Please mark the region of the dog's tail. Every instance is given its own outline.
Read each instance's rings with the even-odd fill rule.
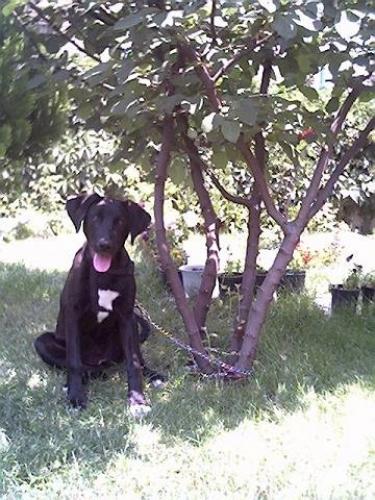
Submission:
[[[141,311],[141,310],[136,307],[135,306],[134,313],[140,340],[141,343],[145,342],[149,336],[151,332],[151,326],[149,322],[144,316]]]

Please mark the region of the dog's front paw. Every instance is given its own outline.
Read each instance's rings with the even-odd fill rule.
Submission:
[[[132,417],[137,420],[142,419],[147,416],[150,412],[151,410],[151,406],[146,404],[133,404],[129,406],[129,411]]]
[[[128,398],[129,410],[132,417],[136,419],[141,419],[145,417],[151,410],[151,406],[147,402],[143,395],[144,394],[139,393],[135,391],[131,391],[131,392]]]
[[[87,397],[84,393],[70,392],[68,389],[68,401],[71,407],[75,409],[82,410],[86,408],[87,406]]]

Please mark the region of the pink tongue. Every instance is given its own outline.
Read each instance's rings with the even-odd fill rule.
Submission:
[[[93,259],[93,263],[94,267],[97,272],[107,272],[111,265],[111,257],[109,256],[105,256],[95,253]]]

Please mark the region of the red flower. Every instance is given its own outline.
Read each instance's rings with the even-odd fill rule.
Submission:
[[[310,127],[298,133],[298,139],[301,140],[311,139],[315,137],[316,137],[316,133],[314,129]]]

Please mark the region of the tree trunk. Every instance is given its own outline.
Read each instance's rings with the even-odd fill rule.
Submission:
[[[207,315],[210,305],[214,288],[216,283],[219,266],[219,250],[217,224],[217,217],[213,207],[208,193],[205,187],[202,171],[199,165],[194,159],[190,159],[192,177],[195,190],[198,196],[201,209],[204,220],[206,238],[207,258],[203,272],[201,284],[194,308],[195,319],[201,331],[202,336],[205,335],[205,326]]]
[[[166,117],[164,121],[162,146],[156,162],[156,170],[154,192],[154,210],[156,241],[161,264],[172,290],[176,303],[176,305],[183,319],[184,324],[189,337],[190,346],[198,352],[204,353],[204,349],[200,335],[200,331],[197,324],[193,313],[190,309],[182,286],[178,275],[177,268],[171,257],[166,236],[164,220],[164,194],[171,149],[173,144],[174,132],[173,121],[172,117]],[[197,364],[201,371],[205,373],[210,373],[213,371],[209,363],[204,359],[198,355],[194,355]]]
[[[247,249],[246,251],[244,272],[241,285],[240,298],[234,333],[231,339],[230,351],[236,353],[232,358],[232,363],[236,362],[242,343],[244,334],[244,330],[255,293],[256,275],[256,263],[259,251],[259,242],[261,231],[261,223],[260,219],[261,213],[261,197],[256,185],[254,185],[250,201],[248,227]],[[266,160],[266,154],[264,137],[261,131],[255,135],[255,156],[262,171],[265,172]],[[271,66],[268,62],[264,67],[260,92],[265,94],[268,90],[271,72]]]
[[[258,292],[256,300],[253,302],[250,310],[243,341],[238,360],[235,366],[240,370],[244,370],[251,367],[256,356],[259,341],[263,325],[274,293],[286,269],[288,264],[293,257],[293,253],[298,243],[302,230],[294,225],[288,223],[287,233],[284,238],[273,264]]]
[[[260,197],[254,186],[254,191],[250,199],[251,207],[249,210],[248,225],[248,233],[244,271],[240,291],[240,297],[237,316],[236,316],[234,332],[231,338],[230,347],[231,357],[230,362],[233,363],[236,361],[243,341],[244,331],[250,308],[254,298],[256,279],[256,263],[259,250],[259,240],[261,232],[260,224],[261,202]]]
[[[180,115],[177,122],[184,142],[186,151],[189,157],[191,174],[195,192],[197,194],[202,215],[204,222],[206,241],[207,255],[199,291],[195,301],[194,310],[195,318],[200,329],[203,338],[206,334],[205,325],[208,311],[211,303],[212,295],[216,282],[220,263],[219,254],[218,219],[205,184],[203,173],[205,166],[199,154],[198,149],[193,140],[189,138],[187,134],[188,126],[188,119],[184,116]]]

